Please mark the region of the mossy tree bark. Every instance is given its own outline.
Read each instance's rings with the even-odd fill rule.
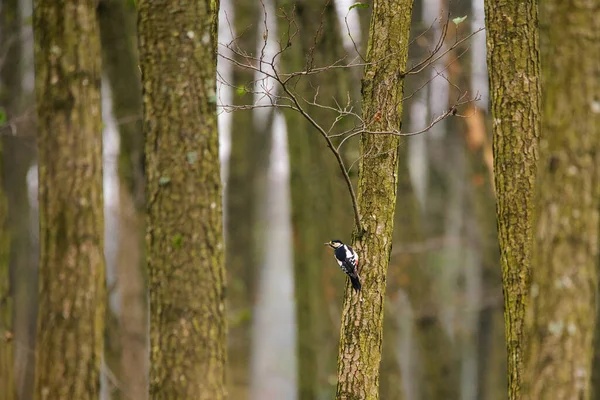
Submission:
[[[136,44],[136,11],[134,5],[126,0],[102,0],[99,4],[98,9],[103,61],[103,69],[110,84],[114,116],[117,123],[120,139],[120,150],[118,168],[120,181],[119,202],[119,247],[117,251],[117,285],[120,302],[119,325],[116,331],[118,337],[110,338],[118,343],[114,345],[119,349],[118,360],[114,360],[112,368],[118,371],[119,383],[116,389],[122,391],[128,397],[142,400],[147,397],[147,373],[148,369],[147,350],[147,309],[144,271],[145,265],[143,254],[143,216],[144,208],[143,137],[141,119],[142,110],[141,85]]]
[[[396,199],[399,137],[390,135],[362,134],[360,147],[361,157],[359,170],[358,199],[361,225],[354,234],[354,247],[360,258],[363,291],[357,293],[347,284],[343,310],[338,365],[337,399],[378,399],[379,369],[383,330],[383,307],[387,269],[390,255]],[[362,85],[363,101],[363,119],[369,122],[372,129],[386,131],[400,128],[404,79],[400,72],[405,70],[408,50],[408,44],[413,1],[409,0],[377,1],[373,3],[367,59],[374,62],[366,67]]]
[[[36,396],[41,399],[60,398],[92,399],[98,397],[104,323],[105,295],[105,281],[103,247],[102,146],[100,84],[100,44],[94,1],[48,1],[42,0],[35,3],[34,14],[34,49],[36,76],[35,80],[38,124],[40,235],[40,280],[36,370]]]
[[[8,211],[8,199],[5,193],[8,188],[4,177],[9,175],[10,164],[5,162],[5,152],[4,143],[0,142],[0,387],[8,400],[14,398],[16,393],[14,331],[13,323],[14,303],[14,279],[11,275],[10,268],[11,229]],[[18,0],[6,0],[0,10],[0,51],[5,55],[3,61],[0,61],[0,107],[4,113],[4,118],[12,118],[18,110],[18,102],[21,98],[21,73],[20,69],[21,53],[20,33],[21,25],[21,16]]]
[[[543,100],[542,138],[540,144],[540,165],[538,177],[536,235],[533,257],[532,291],[531,306],[527,312],[528,343],[527,352],[526,397],[532,399],[590,399],[594,333],[598,291],[598,241],[600,226],[600,112],[597,108],[600,100],[600,2],[563,2],[556,0],[546,0],[540,3]]]
[[[208,0],[185,4],[175,1],[143,0],[138,3],[139,45],[143,87],[144,129],[146,140],[147,238],[147,256],[150,292],[150,339],[151,343],[150,396],[172,399],[221,399],[225,397],[226,323],[224,291],[225,282],[221,194],[215,90],[216,86],[216,65],[218,1]]]
[[[497,216],[505,310],[505,329],[507,345],[509,399],[520,399],[524,372],[525,351],[525,312],[529,297],[533,235],[535,188],[538,152],[538,141],[540,129],[540,93],[537,18],[538,1],[529,0],[525,1],[507,0],[499,1],[485,0],[488,63],[492,104],[494,168],[497,203]]]

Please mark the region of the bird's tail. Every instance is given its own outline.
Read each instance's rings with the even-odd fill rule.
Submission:
[[[349,276],[352,284],[352,286],[355,290],[360,291],[362,287],[358,274],[353,275],[355,276]]]

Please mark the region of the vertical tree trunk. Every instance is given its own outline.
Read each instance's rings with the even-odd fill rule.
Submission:
[[[150,396],[162,398],[221,399],[225,397],[226,326],[224,297],[225,275],[223,260],[222,214],[215,90],[218,1],[203,1],[184,5],[176,1],[142,0],[139,4],[139,44],[143,86],[144,130],[146,139],[147,225],[147,253],[150,293],[150,335],[151,345]]]
[[[144,204],[143,141],[141,122],[142,105],[140,76],[135,42],[136,36],[136,12],[134,5],[124,0],[102,0],[98,7],[98,14],[102,46],[103,68],[111,87],[113,114],[117,123],[120,139],[120,148],[118,171],[120,180],[119,201],[119,247],[117,251],[117,285],[120,301],[118,340],[120,346],[119,375],[119,390],[124,392],[127,397],[142,400],[147,397],[148,350],[147,345],[147,309],[144,271],[145,265],[143,254],[143,208]]]
[[[508,356],[509,399],[520,399],[524,371],[525,351],[525,311],[529,296],[533,237],[534,199],[540,126],[540,95],[537,17],[537,1],[529,0],[524,1],[510,0],[497,1],[485,0],[486,13],[488,61],[492,107],[494,141],[493,145],[498,227],[500,248],[505,309],[505,327]]]
[[[536,240],[534,248],[532,284],[532,305],[527,314],[527,325],[529,334],[527,354],[527,397],[533,399],[590,399],[594,331],[598,292],[598,239],[600,227],[600,111],[599,103],[600,87],[600,1],[566,3],[556,0],[546,0],[540,3],[542,72],[543,82],[543,135],[540,145],[540,161],[537,207]]]
[[[71,2],[42,0],[35,3],[34,17],[36,84],[38,123],[40,233],[40,290],[37,341],[36,378],[36,396],[42,399],[65,398],[91,399],[98,397],[104,323],[105,293],[103,242],[102,153],[100,81],[100,45],[94,2],[82,0]]]
[[[360,258],[363,287],[362,292],[356,292],[347,284],[343,310],[338,365],[338,376],[337,399],[378,399],[379,369],[383,329],[383,309],[386,277],[391,247],[396,199],[399,137],[390,135],[379,135],[363,134],[361,138],[361,156],[358,189],[358,201],[361,223],[354,235],[354,246]],[[373,130],[391,130],[400,128],[404,78],[399,72],[405,70],[407,57],[412,8],[412,0],[396,0],[387,2],[375,0],[373,4],[367,60],[376,62],[367,66],[363,80],[363,120],[370,122]],[[385,58],[385,63],[377,61]]]
[[[15,397],[14,344],[14,332],[12,324],[13,316],[13,300],[12,287],[9,266],[10,236],[7,224],[7,213],[8,209],[7,202],[1,177],[4,168],[2,164],[3,158],[3,149],[0,143],[0,385],[3,394],[6,398],[11,399]]]
[[[5,179],[11,166],[5,162],[5,152],[4,143],[0,142],[0,387],[7,399],[12,399],[16,395],[14,331],[13,323],[14,303],[14,279],[11,275],[10,268],[10,257],[11,239],[8,197],[5,194],[8,188]],[[21,55],[20,31],[21,27],[21,15],[18,0],[7,0],[0,9],[0,50],[4,55],[4,60],[0,61],[0,108],[4,115],[4,119],[12,118],[18,111],[18,102],[21,98],[21,73],[20,69]]]

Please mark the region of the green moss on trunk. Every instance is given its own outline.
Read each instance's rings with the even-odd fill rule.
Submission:
[[[338,365],[338,376],[337,399],[378,399],[379,369],[383,330],[383,307],[387,269],[390,255],[396,199],[399,136],[363,134],[361,138],[361,158],[359,171],[358,200],[362,231],[355,232],[354,246],[360,258],[363,291],[356,293],[347,284],[343,310]],[[407,57],[412,7],[413,2],[409,0],[377,1],[373,3],[367,59],[375,62],[366,67],[362,88],[363,98],[363,119],[369,122],[372,130],[386,130],[399,129],[402,113],[403,76],[399,72],[405,70]]]
[[[531,306],[527,313],[527,323],[529,338],[527,353],[526,396],[531,399],[590,399],[594,331],[598,292],[598,238],[600,226],[600,112],[594,109],[600,99],[600,2],[564,2],[557,0],[547,0],[540,3],[540,20],[543,90],[543,114],[537,206],[536,239],[534,247]]]
[[[505,310],[505,326],[508,355],[508,382],[510,399],[520,399],[524,371],[525,351],[525,312],[529,296],[533,234],[535,187],[540,126],[540,92],[537,17],[538,2],[533,0],[485,0],[488,61],[490,80],[490,92],[492,101],[494,166],[497,203],[498,232],[500,247]]]
[[[36,85],[38,128],[40,234],[40,280],[36,370],[36,396],[41,399],[73,398],[90,399],[98,397],[104,325],[105,285],[103,246],[102,147],[100,81],[100,45],[94,2],[82,0],[74,1],[42,1],[35,2],[34,17]]]
[[[139,17],[139,45],[143,87],[144,127],[146,142],[147,234],[147,256],[150,292],[150,396],[166,399],[223,399],[225,395],[226,334],[224,248],[222,229],[222,212],[215,89],[216,81],[216,37],[218,1],[200,1],[186,4],[176,1],[143,0],[138,3]]]

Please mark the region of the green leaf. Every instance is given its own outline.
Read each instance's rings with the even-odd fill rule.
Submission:
[[[163,177],[160,177],[158,182],[159,184],[159,185],[163,186],[169,183],[170,182],[170,178],[165,176],[161,176]]]
[[[186,155],[187,160],[189,164],[194,164],[197,160],[197,152],[193,151],[192,152],[188,152]]]
[[[212,94],[208,96],[208,103],[212,104],[216,104],[217,100],[216,94]]]
[[[363,8],[361,9],[369,8],[369,5],[364,3],[357,2],[349,7],[349,11],[355,8]]]
[[[464,16],[462,17],[458,17],[453,19],[452,22],[457,26],[461,23],[465,21],[467,17],[468,16]]]
[[[241,96],[245,94],[246,94],[246,90],[245,87],[241,86],[236,88],[236,93]]]
[[[4,108],[0,107],[0,125],[4,125],[7,121],[7,117]]]

